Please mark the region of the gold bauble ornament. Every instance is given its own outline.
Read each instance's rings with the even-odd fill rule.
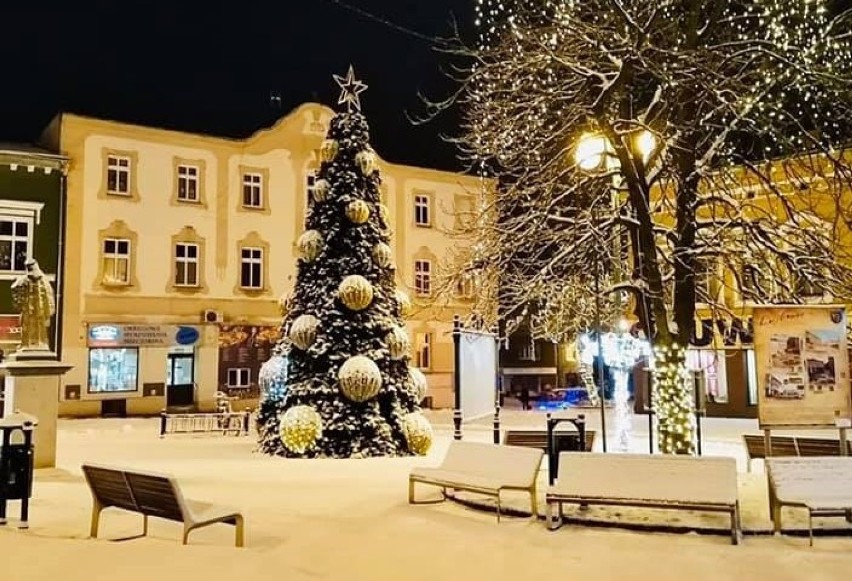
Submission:
[[[428,382],[426,376],[418,369],[410,366],[409,371],[410,382],[415,399],[420,404],[426,396],[428,388]]]
[[[377,158],[376,154],[372,150],[368,149],[356,154],[355,161],[364,176],[370,176],[378,169]]]
[[[331,139],[327,139],[322,142],[320,149],[320,157],[323,162],[330,162],[334,160],[339,151],[339,143],[335,140]]]
[[[392,262],[393,254],[390,246],[381,242],[375,245],[372,250],[372,256],[375,263],[382,268],[386,268],[390,266]]]
[[[391,359],[398,360],[404,359],[408,355],[410,347],[410,342],[408,334],[404,327],[395,327],[385,335],[385,341],[388,347]]]
[[[319,231],[315,230],[308,230],[301,235],[297,243],[298,252],[300,256],[304,261],[309,263],[314,261],[322,251],[325,243],[323,238]]]
[[[406,415],[402,423],[402,430],[410,451],[415,454],[423,456],[427,454],[432,445],[433,435],[432,429],[430,424],[423,414],[417,412],[413,412]]]
[[[279,298],[278,303],[279,309],[282,317],[285,317],[292,309],[294,300],[293,291],[287,293],[283,293]]]
[[[345,306],[351,310],[358,311],[365,309],[371,304],[374,294],[373,286],[365,277],[358,275],[351,275],[344,278],[338,288],[338,297]]]
[[[327,200],[329,193],[331,189],[330,183],[325,179],[321,179],[316,181],[313,188],[313,197],[315,202],[321,203]]]
[[[349,399],[355,402],[364,402],[370,400],[378,394],[382,384],[382,375],[376,363],[368,357],[359,355],[350,358],[343,364],[338,372],[338,379],[342,393]]]
[[[365,223],[369,219],[370,213],[369,205],[362,200],[354,200],[347,205],[345,212],[348,219],[353,223],[359,225]]]
[[[395,299],[399,306],[400,312],[402,316],[407,316],[411,313],[412,309],[412,304],[410,299],[404,291],[397,289],[394,293]]]
[[[379,216],[382,223],[381,226],[384,229],[388,229],[390,226],[390,214],[389,210],[385,204],[381,203],[377,205],[378,207]]]
[[[312,315],[304,314],[295,319],[290,328],[289,337],[293,344],[298,348],[302,350],[308,350],[316,339],[317,330],[319,323],[318,319]]]
[[[305,405],[299,405],[289,409],[280,416],[279,434],[283,445],[293,453],[302,454],[314,446],[322,434],[322,421],[320,416],[312,407]]]

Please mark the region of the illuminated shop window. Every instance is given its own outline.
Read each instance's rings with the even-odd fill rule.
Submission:
[[[89,393],[107,393],[136,391],[138,383],[138,348],[95,348],[89,350],[89,376],[88,389]]]

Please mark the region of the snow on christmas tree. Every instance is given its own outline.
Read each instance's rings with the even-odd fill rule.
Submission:
[[[334,116],[320,152],[322,162],[312,194],[304,232],[298,241],[299,258],[294,292],[282,303],[284,335],[261,372],[263,394],[258,419],[260,449],[267,454],[291,457],[334,458],[397,456],[427,453],[432,441],[431,427],[419,408],[426,392],[426,376],[409,365],[409,339],[402,317],[412,308],[407,295],[396,287],[387,208],[381,203],[376,155],[370,147],[368,123],[360,111],[359,95],[367,86],[356,80],[351,66],[345,78],[334,75],[343,92],[338,102],[346,108]]]

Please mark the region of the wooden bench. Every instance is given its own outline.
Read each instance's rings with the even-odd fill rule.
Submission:
[[[560,454],[560,474],[556,484],[548,488],[545,497],[548,527],[552,530],[559,528],[563,521],[562,503],[611,505],[722,512],[730,513],[732,543],[737,544],[742,536],[737,491],[736,462],[734,458],[655,455],[611,454],[564,452]],[[553,517],[553,506],[557,505],[557,518]]]
[[[415,501],[415,482],[441,487],[442,497],[438,502],[447,499],[447,489],[467,491],[496,497],[498,523],[501,516],[501,503],[500,492],[508,490],[525,491],[530,494],[532,515],[537,516],[536,480],[543,455],[541,450],[521,447],[468,442],[453,440],[440,466],[433,468],[415,468],[411,471],[409,479],[409,504],[422,504],[437,501]]]
[[[809,542],[813,546],[813,516],[846,516],[848,521],[852,515],[852,457],[770,458],[766,459],[769,488],[770,513],[776,534],[781,532],[781,508],[786,505],[807,508],[809,517]]]
[[[542,450],[546,454],[548,453],[547,446],[547,432],[540,430],[507,430],[504,435],[503,440],[503,445],[508,445],[535,448]],[[575,431],[560,431],[554,432],[554,436],[557,440],[566,439],[571,443],[570,449],[573,451],[579,451],[579,433]],[[585,447],[583,451],[590,452],[594,443],[595,431],[585,431]]]
[[[800,457],[827,456],[840,456],[840,441],[831,439],[785,436],[771,436],[772,457],[779,457],[795,456]],[[746,449],[748,471],[751,471],[752,460],[757,459],[765,460],[767,456],[764,435],[742,435]],[[848,452],[852,456],[852,442],[847,442]]]
[[[244,543],[244,520],[242,514],[237,511],[199,502],[184,499],[179,487],[174,478],[167,475],[129,470],[86,463],[82,469],[93,496],[93,507],[90,536],[97,539],[100,515],[105,508],[114,507],[143,514],[143,537],[148,532],[148,517],[156,517],[183,523],[183,545],[187,544],[189,534],[192,530],[217,523],[229,524],[236,527],[236,547],[242,547]]]

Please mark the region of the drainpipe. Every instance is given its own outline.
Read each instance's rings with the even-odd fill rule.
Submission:
[[[54,347],[58,360],[62,360],[62,341],[64,314],[64,278],[65,256],[66,216],[67,192],[67,167],[64,162],[61,167],[60,186],[59,213],[58,253],[56,275],[56,307],[54,341]]]

